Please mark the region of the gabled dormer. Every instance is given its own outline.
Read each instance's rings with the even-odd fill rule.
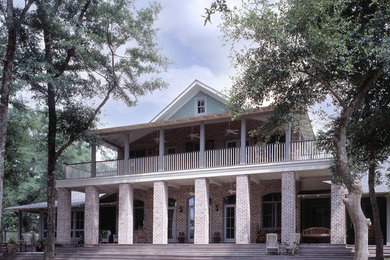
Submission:
[[[188,87],[176,98],[155,117],[150,122],[159,122],[163,121],[197,117],[198,116],[202,116],[225,113],[227,109],[225,104],[227,100],[227,97],[218,91],[197,80],[196,80]]]

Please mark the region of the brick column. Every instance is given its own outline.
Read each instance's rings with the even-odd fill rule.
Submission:
[[[248,175],[242,175],[236,177],[236,191],[237,189],[236,198],[236,244],[250,244],[250,183]]]
[[[194,231],[194,244],[209,244],[209,181],[205,178],[200,178],[195,180],[195,213],[194,226],[195,224]]]
[[[331,236],[330,240],[331,244],[346,244],[346,225],[345,206],[343,202],[343,198],[345,198],[345,190],[343,186],[337,185],[332,183],[331,186]]]
[[[72,222],[71,215],[71,190],[67,188],[59,188],[58,191],[57,214],[57,243],[64,244],[71,244],[71,220]]]
[[[283,172],[282,175],[282,200],[281,207],[282,211],[281,222],[281,238],[282,242],[289,243],[291,234],[296,232],[296,193],[295,176],[295,172]]]
[[[99,192],[97,186],[87,186],[85,189],[85,197],[84,230],[84,241],[86,245],[93,245],[99,243]]]
[[[133,192],[133,187],[129,184],[125,183],[123,184],[119,184],[119,204],[118,202],[119,207],[118,230],[118,244],[133,244],[133,201],[134,197]]]
[[[168,187],[166,183],[162,181],[154,182],[153,201],[153,244],[168,244]]]

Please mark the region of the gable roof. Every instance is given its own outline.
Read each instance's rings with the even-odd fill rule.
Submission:
[[[198,80],[196,80],[192,83],[178,96],[158,114],[150,121],[151,123],[163,121],[168,120],[172,116],[184,105],[199,92],[203,92],[211,97],[224,104],[227,100],[227,96],[218,91],[203,83]]]

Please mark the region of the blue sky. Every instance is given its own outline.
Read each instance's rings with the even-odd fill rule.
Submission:
[[[159,30],[157,41],[164,55],[168,57],[173,63],[168,68],[167,72],[162,73],[161,77],[169,84],[168,88],[157,91],[140,98],[136,107],[128,107],[120,101],[110,100],[103,110],[101,116],[99,127],[103,128],[135,124],[148,122],[176,97],[182,91],[196,79],[218,90],[226,90],[231,86],[231,82],[230,78],[234,73],[228,57],[229,53],[229,46],[222,47],[222,35],[217,27],[219,23],[218,14],[212,18],[212,24],[204,25],[204,19],[202,16],[206,7],[210,6],[211,0],[193,0],[189,1],[177,0],[166,0],[161,2],[162,8],[156,26]]]

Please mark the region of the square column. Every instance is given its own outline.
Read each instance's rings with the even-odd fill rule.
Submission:
[[[84,225],[84,241],[85,245],[93,245],[99,243],[99,192],[97,186],[86,186],[85,191],[85,202]]]
[[[129,161],[130,146],[129,145],[129,135],[127,132],[124,136],[124,158],[123,162],[124,164],[123,169],[123,173],[119,173],[121,174],[125,174],[126,175],[130,174]]]
[[[72,222],[71,215],[71,189],[65,188],[59,188],[58,191],[57,214],[57,243],[62,244],[71,244],[71,220]]]
[[[242,175],[236,177],[236,191],[237,189],[236,198],[236,244],[249,244],[250,242],[250,185],[250,181],[248,175]]]
[[[199,158],[199,168],[204,168],[205,147],[205,126],[203,122],[200,126],[200,141]]]
[[[195,179],[195,204],[194,235],[194,244],[209,244],[209,181],[205,178]]]
[[[96,177],[96,144],[92,144],[91,147],[91,177]]]
[[[129,184],[125,183],[123,184],[119,184],[119,204],[118,202],[119,207],[118,230],[118,244],[133,244],[133,201],[134,197],[133,192],[133,187]]]
[[[346,225],[345,206],[343,200],[345,197],[345,189],[343,186],[332,183],[331,186],[331,236],[330,240],[331,244],[346,244]]]
[[[281,209],[282,213],[281,220],[281,238],[282,242],[289,243],[291,238],[291,234],[296,232],[296,193],[295,176],[295,172],[283,172],[282,175],[282,198]]]
[[[241,139],[240,144],[241,142],[240,149],[240,164],[246,164],[246,120],[247,119],[243,118],[241,120]]]
[[[159,150],[158,167],[158,171],[164,171],[163,156],[164,156],[165,146],[165,138],[164,129],[160,129],[159,134]]]
[[[154,182],[153,201],[153,244],[168,244],[168,187],[166,183],[162,181]]]

